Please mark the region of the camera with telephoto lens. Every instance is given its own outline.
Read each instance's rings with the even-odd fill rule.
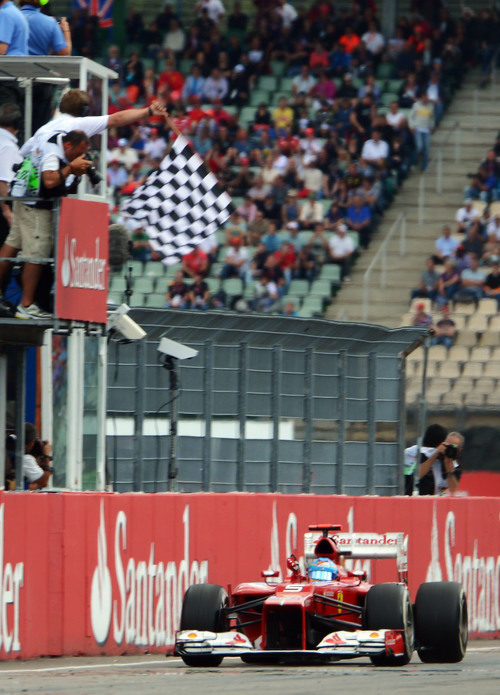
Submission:
[[[458,445],[454,444],[447,444],[444,453],[445,457],[450,458],[454,460],[457,458],[458,454]]]
[[[102,178],[98,172],[95,166],[94,161],[90,154],[86,153],[83,157],[86,161],[92,162],[87,169],[86,172],[91,184],[94,186],[98,185],[101,182]]]
[[[53,467],[47,463],[53,460],[52,456],[44,453],[44,446],[48,444],[48,441],[43,441],[39,439],[35,439],[33,446],[30,453],[39,463],[43,470],[53,473],[54,471]]]

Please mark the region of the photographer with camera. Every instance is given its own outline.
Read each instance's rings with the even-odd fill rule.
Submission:
[[[19,197],[30,195],[50,199],[58,198],[76,192],[80,176],[90,171],[93,162],[88,157],[89,139],[83,131],[74,130],[65,134],[61,133],[54,135],[41,145],[37,152],[24,160],[16,175],[12,189],[12,195]],[[53,223],[52,212],[54,204],[53,200],[32,201],[14,201],[12,227],[0,254],[7,248],[8,255],[14,256],[21,248],[24,255],[34,259],[49,257],[53,246]],[[22,274],[22,297],[15,316],[22,319],[47,319],[51,317],[34,303],[35,294],[42,271],[42,264],[34,262],[26,262]]]
[[[463,447],[464,438],[459,432],[451,432],[442,442],[435,447],[434,451],[427,456],[422,453],[418,471],[418,480],[419,495],[440,495],[447,491],[454,494],[458,488],[461,470],[458,460]]]
[[[52,449],[50,443],[39,439],[38,434],[34,425],[30,423],[25,423],[25,454],[23,458],[23,474],[25,482],[25,488],[31,490],[41,489],[46,487],[53,472],[52,461]]]

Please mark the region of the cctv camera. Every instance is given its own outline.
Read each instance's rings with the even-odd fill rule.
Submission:
[[[126,340],[140,340],[146,336],[146,332],[135,322],[127,315],[130,309],[127,304],[123,304],[108,315],[108,329],[111,331],[118,331]]]
[[[162,337],[158,347],[158,352],[159,352],[166,356],[182,360],[194,357],[198,354],[198,351],[194,349],[164,337]]]

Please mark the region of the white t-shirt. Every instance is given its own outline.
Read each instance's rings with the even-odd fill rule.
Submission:
[[[155,140],[152,139],[146,142],[144,146],[144,152],[149,156],[154,159],[158,159],[162,158],[167,145],[166,141],[162,138],[159,138]]]
[[[373,161],[381,159],[387,159],[389,152],[389,147],[386,141],[380,140],[377,143],[374,139],[369,139],[364,143],[361,154],[362,159],[369,161]]]
[[[365,44],[368,50],[369,51],[374,54],[378,53],[385,45],[385,40],[382,34],[378,32],[367,32],[362,35],[362,40]]]
[[[232,263],[240,263],[242,260],[244,263],[248,261],[248,253],[246,248],[242,247],[238,248],[230,247],[229,248],[226,253],[226,260]]]
[[[75,117],[68,114],[63,114],[53,119],[37,130],[33,136],[21,147],[21,154],[24,158],[42,143],[45,142],[56,133],[61,133],[66,134],[73,130],[81,130],[89,137],[102,132],[107,128],[108,124],[109,116],[97,116]]]
[[[13,166],[22,163],[23,159],[19,152],[16,136],[12,133],[4,128],[0,128],[0,181],[9,183],[13,180],[14,176]]]
[[[386,115],[386,120],[389,125],[393,128],[398,129],[405,118],[404,114],[398,111],[396,113],[388,112]]]
[[[493,221],[489,223],[487,227],[487,231],[488,235],[492,234],[493,232],[496,236],[497,240],[500,240],[500,223],[498,226],[494,219]],[[1,181],[1,176],[0,179]]]
[[[209,18],[213,21],[217,23],[220,19],[225,13],[225,9],[224,6],[220,0],[203,0],[200,6],[200,14],[202,9],[206,9]]]
[[[349,236],[347,234],[343,237],[337,234],[336,234],[331,237],[329,241],[329,245],[332,255],[332,256],[340,258],[344,257],[354,252],[355,249],[353,239]]]
[[[457,210],[456,217],[456,221],[465,225],[468,225],[479,216],[479,211],[472,207],[468,212],[465,206]]]
[[[33,456],[29,454],[25,454],[23,457],[23,476],[27,478],[30,483],[39,480],[43,476],[44,472],[41,467],[37,464],[36,460]]]
[[[284,29],[285,28],[290,28],[293,23],[297,17],[298,13],[292,5],[288,3],[276,9],[276,12],[281,16]]]

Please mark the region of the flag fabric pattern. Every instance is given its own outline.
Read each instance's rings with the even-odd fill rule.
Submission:
[[[102,28],[108,28],[113,26],[113,0],[74,0],[74,7],[78,9],[83,9],[87,10],[91,16],[97,16],[99,20],[99,26]]]
[[[170,265],[177,263],[205,239],[217,231],[229,217],[233,209],[231,199],[212,172],[208,169],[199,155],[192,150],[186,138],[178,136],[157,170],[151,173],[143,185],[136,189],[130,199],[123,204],[123,213],[142,226],[149,237],[152,248],[163,256],[163,264]]]

